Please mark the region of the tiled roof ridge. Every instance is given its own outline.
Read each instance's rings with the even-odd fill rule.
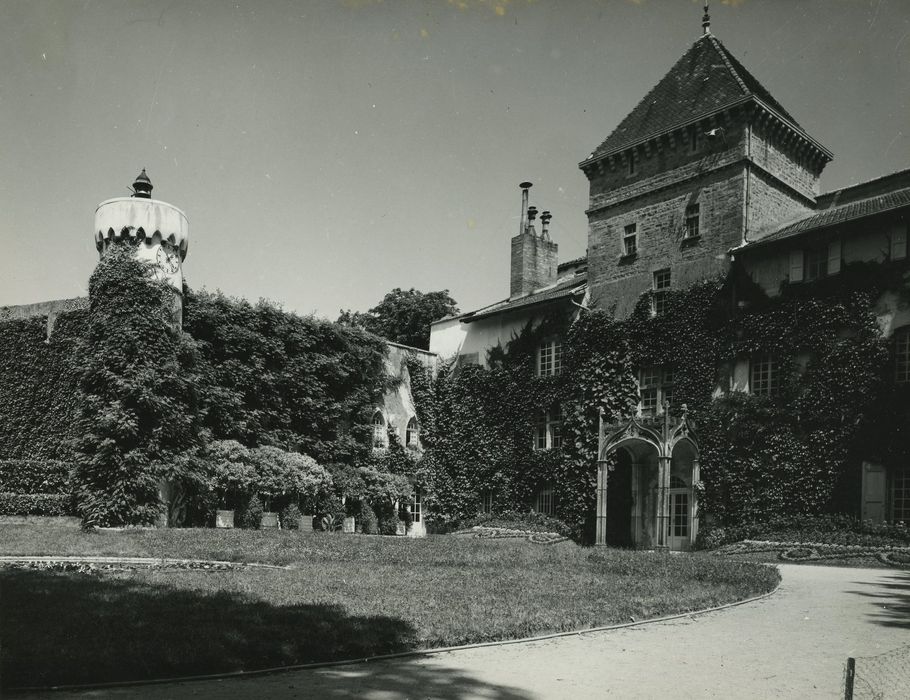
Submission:
[[[719,55],[721,59],[744,93],[744,97],[752,93],[751,92],[742,78],[732,64],[728,57],[728,52],[721,42],[712,34],[704,34],[698,41],[707,39],[712,46]]]

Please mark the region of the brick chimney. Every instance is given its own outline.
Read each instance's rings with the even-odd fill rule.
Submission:
[[[545,231],[538,237],[534,224],[538,208],[528,206],[528,192],[533,183],[523,181],[520,185],[522,192],[522,207],[519,234],[511,239],[511,255],[510,300],[528,294],[535,290],[555,282],[557,277],[558,245],[550,240],[547,231],[550,218],[549,212],[545,212],[547,218],[541,217]]]

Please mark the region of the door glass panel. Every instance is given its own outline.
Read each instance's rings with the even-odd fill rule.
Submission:
[[[688,537],[688,516],[689,506],[687,493],[677,493],[671,495],[671,511],[672,523],[671,525],[673,537]]]

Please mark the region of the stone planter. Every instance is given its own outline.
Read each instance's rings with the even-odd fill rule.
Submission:
[[[215,528],[234,528],[234,519],[235,515],[234,510],[217,510],[216,513]]]
[[[342,531],[347,534],[355,533],[355,519],[352,515],[343,519],[342,527]]]
[[[261,529],[278,529],[279,525],[278,514],[277,512],[263,512],[261,520]]]
[[[396,535],[401,536],[406,535],[406,523],[399,519],[396,523]]]
[[[301,515],[298,520],[298,528],[301,532],[308,533],[312,532],[314,528],[313,525],[314,515]]]

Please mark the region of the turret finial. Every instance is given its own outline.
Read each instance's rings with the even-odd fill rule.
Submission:
[[[710,28],[710,24],[709,5],[708,0],[706,0],[704,6],[704,12],[702,20],[703,34],[707,35],[711,33]]]
[[[133,196],[137,198],[143,198],[150,199],[153,186],[146,173],[145,167],[136,178],[133,184]]]

